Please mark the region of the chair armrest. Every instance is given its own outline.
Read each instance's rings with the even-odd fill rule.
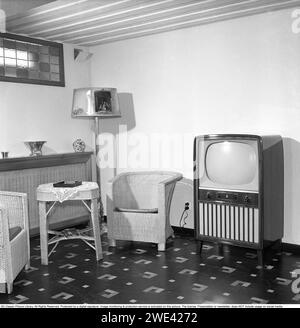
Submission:
[[[29,231],[28,212],[28,205],[27,194],[23,193],[4,191],[0,191],[0,205],[6,209],[8,219],[9,227],[19,226],[25,230]]]
[[[0,207],[0,247],[2,247],[6,248],[6,247],[9,243],[9,227],[7,210],[3,207]]]
[[[2,208],[0,205],[0,260],[1,260],[0,264],[0,268],[4,270],[6,278],[5,277],[6,281],[12,282],[13,280],[12,258],[11,256],[12,252],[11,246],[9,238],[9,227],[8,212],[6,208],[2,206]]]
[[[177,181],[181,180],[183,177],[183,175],[179,173],[174,173],[174,175],[160,182],[159,184],[165,185],[165,186],[171,183],[175,183]]]
[[[161,221],[161,226],[160,228],[165,230],[167,232],[168,227],[170,227],[170,220],[169,216],[170,212],[170,208],[172,197],[176,182],[182,179],[182,174],[177,173],[173,176],[162,181],[158,184],[158,212],[161,217],[160,223]],[[165,220],[162,219],[165,218]]]
[[[26,198],[27,196],[27,194],[25,193],[16,192],[8,191],[0,191],[0,200],[1,202],[1,197],[4,196],[10,196],[12,198],[19,198],[17,197]]]

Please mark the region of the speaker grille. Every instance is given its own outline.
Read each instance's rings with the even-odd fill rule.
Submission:
[[[237,241],[253,243],[259,243],[259,220],[258,209],[249,207],[203,202],[199,202],[199,214],[200,218],[199,227],[199,231],[200,235]]]

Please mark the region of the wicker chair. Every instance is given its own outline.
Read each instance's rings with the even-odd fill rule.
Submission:
[[[119,174],[112,181],[108,183],[107,202],[107,221],[109,244],[111,246],[116,246],[116,240],[126,240],[158,243],[158,251],[164,251],[167,238],[174,234],[170,224],[169,213],[171,200],[176,181],[181,179],[182,175],[174,172],[152,171],[150,172],[131,172]]]
[[[6,291],[10,294],[13,289],[13,281],[25,265],[27,270],[30,266],[30,253],[29,232],[27,195],[22,193],[8,192],[4,192],[0,191],[0,292],[5,293]]]

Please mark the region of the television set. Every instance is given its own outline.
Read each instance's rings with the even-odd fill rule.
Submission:
[[[261,259],[263,248],[275,241],[280,241],[283,235],[283,197],[284,193],[283,176],[283,145],[281,136],[267,136],[223,134],[221,135],[206,135],[196,137],[194,143],[194,205],[196,238],[201,241],[214,241],[233,244],[239,246],[246,246],[257,250]]]

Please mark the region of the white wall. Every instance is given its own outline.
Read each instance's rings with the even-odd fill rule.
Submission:
[[[94,47],[90,49],[93,53],[91,68],[91,80],[93,86],[114,86],[120,93],[132,93],[135,116],[135,127],[130,131],[145,133],[149,136],[154,133],[174,133],[195,135],[209,133],[228,133],[281,134],[285,139],[285,175],[286,179],[285,208],[285,242],[300,244],[300,130],[299,126],[300,118],[300,34],[293,34],[291,28],[292,24],[291,9],[181,30]],[[169,169],[180,170],[187,178],[192,178],[192,142],[188,142],[184,149],[188,164],[179,168],[171,163]],[[150,156],[154,156],[155,148],[150,151]]]
[[[82,138],[87,144],[87,150],[90,150],[92,146],[92,134],[91,130],[92,124],[91,120],[71,119],[71,112],[73,89],[90,85],[90,77],[89,62],[80,63],[73,60],[73,45],[64,45],[65,76],[66,82],[66,87],[47,86],[18,83],[0,82],[0,151],[6,150],[9,151],[9,157],[26,156],[31,152],[26,147],[23,142],[27,140],[46,140],[47,142],[43,148],[43,154],[69,152],[73,152],[72,143],[76,138]]]

